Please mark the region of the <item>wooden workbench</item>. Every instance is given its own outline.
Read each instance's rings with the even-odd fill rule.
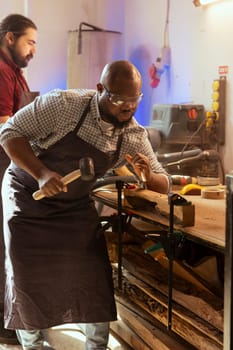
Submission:
[[[190,227],[184,227],[179,224],[175,224],[174,228],[179,230],[188,236],[190,239],[215,249],[223,252],[225,247],[225,221],[226,199],[205,199],[198,195],[184,196],[184,198],[191,202],[195,207],[195,225]],[[134,209],[123,205],[123,211],[126,213],[152,224],[157,223],[167,226],[169,223],[168,217],[159,214],[152,209],[150,210]],[[95,200],[117,210],[117,193],[115,189],[108,186],[97,190],[93,193]],[[121,203],[124,203],[123,199]]]
[[[200,196],[194,195],[192,196],[183,196],[187,201],[192,203],[195,207],[195,219],[194,226],[184,226],[178,222],[174,222],[174,229],[181,232],[190,240],[222,253],[224,253],[225,245],[225,222],[226,200],[225,199],[205,199]],[[169,217],[163,213],[154,210],[153,206],[146,206],[142,209],[136,209],[127,204],[122,195],[122,212],[138,220],[136,221],[141,224],[140,228],[145,228],[145,231],[153,231],[153,227],[160,225],[164,227],[169,227]],[[118,210],[118,194],[114,185],[110,186],[105,186],[94,191],[93,196],[96,201],[115,210]],[[173,316],[177,334],[181,334],[186,320],[186,314],[175,310]],[[200,348],[201,350],[203,345],[207,349],[222,349],[221,336],[214,340],[213,344],[211,344],[211,340],[203,340],[203,343]],[[191,318],[185,335],[183,335],[184,339],[189,340],[191,336],[192,318]],[[197,339],[192,345],[196,345],[202,342],[201,338],[196,334],[195,326],[193,332],[193,336]],[[216,311],[216,319],[221,319],[221,312]],[[201,308],[207,312],[208,312],[208,307],[207,303]],[[182,302],[186,297],[184,293],[178,302]],[[154,316],[159,318],[159,312],[155,311]],[[145,293],[148,293],[148,286],[143,289]],[[197,299],[196,303],[202,303],[201,299]],[[130,285],[129,290],[133,289],[135,285]],[[166,298],[163,304],[166,310]],[[203,323],[203,335],[205,332],[205,327]],[[123,295],[127,294],[127,290],[124,290]],[[179,315],[177,321],[174,315]],[[149,295],[154,297],[154,293]],[[156,198],[154,198],[154,202],[156,202]],[[146,264],[146,261],[141,265]]]

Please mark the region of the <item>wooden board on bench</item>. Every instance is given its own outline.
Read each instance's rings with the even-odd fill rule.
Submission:
[[[124,205],[130,208],[134,208],[139,210],[142,209],[142,210],[148,205],[154,206],[154,209],[158,211],[165,216],[169,217],[170,211],[170,205],[168,199],[168,195],[155,192],[150,190],[144,189],[139,189],[124,189]],[[195,206],[191,202],[187,202],[187,204],[179,206],[175,205],[174,208],[174,215],[176,222],[184,226],[194,226],[195,222]]]

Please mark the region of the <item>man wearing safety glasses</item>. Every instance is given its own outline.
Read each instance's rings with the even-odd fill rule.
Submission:
[[[6,172],[3,185],[3,204],[6,221],[4,232],[6,242],[12,241],[7,247],[7,304],[9,308],[5,315],[5,327],[17,329],[24,349],[41,349],[42,338],[40,330],[66,323],[81,323],[86,325],[86,350],[103,350],[107,348],[110,321],[116,320],[117,316],[114,295],[111,266],[108,257],[104,235],[99,232],[99,220],[98,213],[90,194],[97,178],[101,178],[108,170],[121,167],[127,163],[126,158],[144,177],[149,189],[166,194],[169,189],[169,177],[156,158],[144,128],[138,124],[133,116],[142,97],[142,82],[140,73],[135,66],[128,61],[114,61],[105,66],[96,90],[77,89],[64,91],[55,90],[36,98],[35,101],[16,113],[2,128],[0,135],[0,143],[13,161]],[[79,160],[84,157],[91,157],[94,163],[95,173],[94,179],[89,181],[77,180],[66,186],[60,178],[78,167]],[[39,188],[45,197],[40,200],[34,200],[32,194]],[[34,333],[29,344],[31,330],[39,330],[36,338]]]
[[[99,106],[102,120],[113,125],[115,127],[121,129],[127,125],[130,121],[137,108],[138,104],[141,100],[143,96],[141,89],[141,78],[139,72],[135,69],[134,73],[134,77],[129,78],[125,71],[125,77],[123,71],[119,75],[119,66],[115,65],[106,65],[102,73],[101,82],[97,86],[99,102]],[[124,66],[122,62],[122,69]],[[109,73],[112,77],[110,79]],[[114,75],[114,79],[112,78]],[[135,83],[137,80],[137,84]]]

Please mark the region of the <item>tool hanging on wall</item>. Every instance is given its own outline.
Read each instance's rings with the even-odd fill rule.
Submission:
[[[167,4],[166,19],[165,24],[164,35],[163,46],[161,50],[160,56],[157,57],[155,63],[152,63],[149,69],[149,74],[151,79],[150,84],[151,88],[155,88],[159,85],[160,81],[161,75],[165,72],[170,68],[171,58],[171,50],[169,46],[169,37],[168,39],[169,30],[168,32],[169,26],[169,20],[170,4],[170,0],[167,0]]]

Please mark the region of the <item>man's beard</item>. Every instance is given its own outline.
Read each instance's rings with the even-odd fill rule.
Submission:
[[[110,123],[116,128],[122,129],[127,126],[128,126],[132,119],[133,115],[126,121],[121,121],[123,122],[118,121],[118,119],[113,115],[109,113],[101,111],[104,116],[103,120],[108,123]]]
[[[13,47],[11,46],[8,47],[9,50],[11,55],[12,59],[16,65],[17,65],[21,68],[23,68],[27,66],[29,61],[32,57],[32,55],[29,55],[25,57],[20,57],[17,53],[15,49],[15,44]]]

